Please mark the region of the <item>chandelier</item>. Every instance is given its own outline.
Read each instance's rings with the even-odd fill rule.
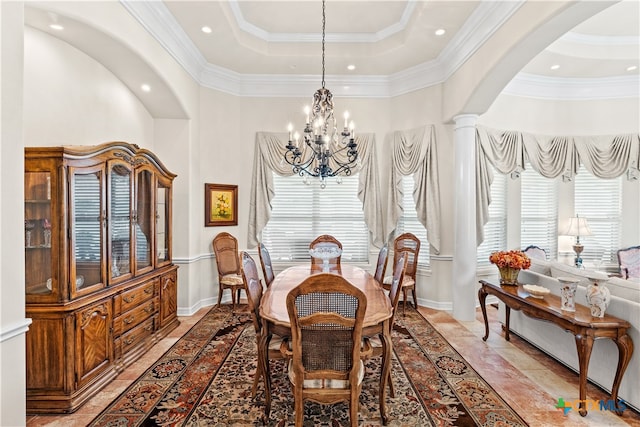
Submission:
[[[339,132],[334,112],[333,96],[329,89],[325,88],[325,27],[326,23],[325,10],[325,0],[322,0],[322,87],[315,92],[311,108],[305,106],[306,121],[302,142],[298,132],[293,133],[293,124],[288,125],[289,138],[284,157],[285,161],[291,165],[294,173],[304,177],[318,177],[321,181],[321,188],[325,188],[326,184],[325,178],[342,175],[349,176],[358,159],[357,147],[353,122],[348,123],[349,116],[348,112],[344,112],[344,128]],[[301,150],[300,143],[304,144]]]

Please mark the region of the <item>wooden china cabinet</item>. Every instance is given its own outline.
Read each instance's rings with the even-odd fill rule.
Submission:
[[[177,268],[171,259],[172,182],[176,175],[168,171],[152,152],[124,142],[114,142],[95,146],[77,146],[25,148],[25,262],[26,316],[33,321],[26,335],[27,413],[66,413],[74,411],[118,374],[179,324],[177,317]]]

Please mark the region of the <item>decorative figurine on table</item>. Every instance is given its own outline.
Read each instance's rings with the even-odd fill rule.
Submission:
[[[25,246],[27,247],[31,247],[32,245],[31,241],[32,235],[32,231],[35,227],[35,221],[33,220],[26,220],[24,221],[25,225]]]

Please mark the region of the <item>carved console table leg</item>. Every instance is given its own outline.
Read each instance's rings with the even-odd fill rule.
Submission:
[[[612,388],[611,398],[615,403],[618,415],[622,415],[622,410],[619,410],[618,399],[618,394],[620,383],[633,354],[633,343],[629,335],[626,334],[614,340],[618,348],[619,356],[618,364]]]
[[[576,343],[579,362],[579,399],[580,401],[579,412],[582,417],[587,416],[586,399],[586,393],[588,368],[594,340],[592,336],[581,333],[575,335],[575,339]]]
[[[478,291],[478,297],[483,316],[485,328],[485,334],[483,338],[483,342],[487,340],[489,335],[489,328],[487,315],[486,308],[486,301],[487,293],[482,285]]]

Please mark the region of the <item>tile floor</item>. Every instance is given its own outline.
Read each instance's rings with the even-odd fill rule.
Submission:
[[[592,411],[584,418],[574,411],[570,411],[567,416],[555,407],[558,397],[577,398],[578,378],[576,374],[512,334],[510,343],[504,340],[497,317],[497,309],[488,306],[491,331],[486,343],[480,339],[484,334],[482,315],[478,309],[476,321],[458,322],[445,312],[420,307],[421,313],[445,336],[454,347],[473,367],[532,427],[561,426],[640,426],[640,415],[632,410],[626,410],[621,417],[609,411]],[[67,415],[27,415],[26,427],[66,427],[85,426],[174,343],[210,309],[206,307],[200,310],[194,316],[180,317],[181,325],[140,359],[122,373],[99,393],[73,414]],[[608,399],[607,395],[590,384],[587,392],[590,400]]]

